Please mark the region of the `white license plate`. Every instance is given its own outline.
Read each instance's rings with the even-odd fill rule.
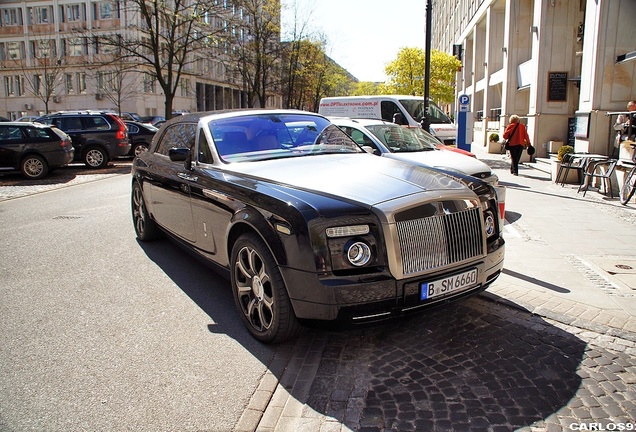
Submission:
[[[421,300],[425,300],[453,292],[459,292],[476,285],[478,273],[477,269],[471,269],[471,270],[455,275],[429,282],[421,283]]]

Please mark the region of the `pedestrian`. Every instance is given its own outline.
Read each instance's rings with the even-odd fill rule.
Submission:
[[[503,138],[508,140],[509,150],[511,158],[511,165],[510,172],[514,175],[518,175],[518,166],[524,149],[530,145],[530,140],[525,125],[521,123],[518,115],[510,115],[510,122],[503,133]]]
[[[629,113],[623,114],[618,115],[614,128],[616,132],[616,136],[614,145],[615,149],[619,147],[622,141],[630,139],[630,133],[632,136],[632,140],[635,131],[634,129],[636,126],[636,101],[632,100],[627,103],[627,109]]]

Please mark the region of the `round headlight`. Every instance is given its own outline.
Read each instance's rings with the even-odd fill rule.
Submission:
[[[350,244],[346,252],[348,261],[354,266],[364,266],[370,261],[371,257],[371,249],[365,242],[357,241]]]
[[[493,216],[491,212],[488,212],[485,219],[485,228],[487,236],[489,237],[493,235],[495,231],[495,221]]]

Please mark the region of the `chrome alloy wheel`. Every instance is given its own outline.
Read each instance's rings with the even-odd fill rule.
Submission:
[[[93,148],[88,150],[86,154],[84,159],[86,164],[87,165],[92,168],[101,168],[105,166],[107,162],[106,156],[102,150],[95,148]]]
[[[31,156],[23,161],[22,166],[22,171],[25,176],[31,179],[37,179],[41,178],[45,176],[47,171],[47,167],[44,160],[38,156]]]
[[[256,249],[246,246],[239,250],[234,269],[237,295],[241,309],[247,320],[253,329],[259,332],[267,331],[272,325],[274,318],[274,300],[272,283],[263,260]]]

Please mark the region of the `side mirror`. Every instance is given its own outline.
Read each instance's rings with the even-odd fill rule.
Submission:
[[[169,149],[169,153],[168,154],[171,161],[175,162],[179,162],[186,161],[188,158],[190,154],[190,149],[182,147],[180,148],[173,148]]]
[[[376,154],[375,149],[371,146],[362,146],[362,149],[366,152],[372,154]]]

